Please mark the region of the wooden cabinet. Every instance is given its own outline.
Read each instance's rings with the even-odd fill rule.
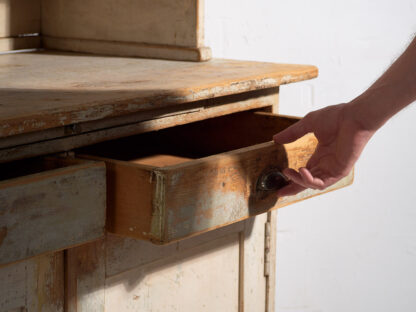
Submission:
[[[278,171],[287,167],[296,168],[305,165],[317,143],[312,134],[288,145],[275,145],[271,140],[272,135],[294,123],[298,119],[271,113],[276,110],[280,85],[315,77],[318,70],[313,66],[222,60],[199,63],[85,55],[44,51],[0,56],[0,82],[4,88],[0,91],[0,162],[5,169],[22,162],[30,169],[35,158],[59,160],[57,164],[41,166],[39,173],[23,172],[21,177],[5,177],[0,184],[0,196],[8,203],[0,208],[8,213],[0,216],[3,233],[3,263],[35,256],[30,262],[42,258],[44,252],[68,248],[60,254],[64,261],[64,269],[55,270],[52,263],[47,267],[65,281],[64,296],[59,299],[66,311],[213,311],[220,305],[230,311],[260,311],[273,310],[275,213],[274,209],[322,193],[308,190],[295,196],[278,199],[263,177],[278,178]],[[13,207],[27,207],[26,213],[18,216],[27,221],[38,217],[43,222],[33,223],[32,233],[12,227],[13,220],[9,217]],[[17,204],[25,195],[14,187],[21,182],[28,183],[26,189],[35,197],[24,206]],[[104,191],[107,199],[107,235],[97,241],[84,243],[102,235]],[[19,262],[2,266],[19,281]],[[353,179],[350,175],[326,191],[350,184]],[[43,190],[36,181],[46,181]],[[38,292],[48,291],[42,283]],[[23,295],[23,284],[17,284]],[[8,306],[1,312],[13,309]]]
[[[0,50],[40,47],[108,55],[104,56],[48,50],[0,55],[0,312],[25,311],[143,311],[147,312],[164,311],[274,311],[276,209],[323,192],[307,190],[295,196],[277,198],[275,189],[287,182],[279,171],[288,167],[296,169],[306,164],[318,143],[312,133],[288,145],[276,145],[271,141],[272,135],[296,122],[296,118],[276,115],[280,85],[317,77],[318,72],[315,66],[214,59],[210,60],[210,50],[203,45],[202,0],[101,0],[5,0],[0,15],[8,23],[0,25]],[[352,174],[325,191],[333,190],[352,183]],[[207,62],[192,62],[145,59],[118,56],[134,56]]]

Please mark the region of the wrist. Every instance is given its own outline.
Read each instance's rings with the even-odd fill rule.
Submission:
[[[383,124],[376,115],[372,113],[372,110],[367,101],[357,98],[352,101],[345,104],[343,108],[345,117],[351,124],[351,126],[355,131],[368,133],[369,135],[373,135]]]
[[[363,130],[374,132],[383,126],[394,114],[394,105],[391,104],[395,101],[393,92],[391,94],[391,89],[387,86],[380,86],[376,88],[371,88],[347,104],[352,119],[356,121]]]

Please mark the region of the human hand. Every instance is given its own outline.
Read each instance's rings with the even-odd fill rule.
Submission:
[[[288,185],[278,191],[278,196],[286,196],[293,195],[307,188],[318,189],[322,190],[335,183],[349,174],[365,146],[375,131],[366,129],[357,117],[357,113],[354,106],[348,103],[330,106],[310,113],[298,122],[277,134],[273,138],[276,144],[284,144],[292,142],[311,132],[315,135],[318,140],[317,148],[305,167],[299,169],[299,171],[289,168],[283,170],[283,172],[291,181]]]

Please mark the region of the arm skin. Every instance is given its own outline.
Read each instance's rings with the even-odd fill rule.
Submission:
[[[297,123],[277,134],[273,138],[276,144],[284,144],[294,141],[308,133],[313,132],[319,141],[317,148],[305,167],[298,171],[288,168],[282,172],[292,181],[287,186],[278,191],[278,196],[284,196],[293,195],[307,188],[318,189],[324,189],[348,175],[367,143],[377,130],[385,124],[391,117],[416,100],[416,38],[414,38],[407,49],[391,66],[369,89],[349,103],[330,106],[310,113]]]

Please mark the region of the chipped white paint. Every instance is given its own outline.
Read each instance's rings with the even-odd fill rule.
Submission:
[[[14,261],[65,248],[99,238],[104,232],[106,199],[105,180],[105,169],[103,164],[89,164],[72,166],[0,182],[0,264],[5,264]]]
[[[129,270],[110,277],[106,278],[105,311],[131,312],[136,311],[174,311],[183,312],[204,311],[208,312],[217,311],[238,311],[239,264],[239,236],[237,232],[221,238],[217,238],[205,243],[178,253],[173,253],[156,261],[134,267]],[[151,246],[150,252],[154,252],[159,248],[167,248],[175,251],[176,245],[163,247]]]
[[[166,205],[165,198],[165,192],[166,182],[165,173],[157,170],[152,172],[152,177],[154,174],[155,186],[155,191],[153,199],[153,206],[151,226],[151,232],[152,236],[156,239],[163,239],[164,230],[165,226],[165,209]]]
[[[11,311],[22,312],[63,312],[64,307],[64,292],[63,277],[64,273],[63,266],[63,252],[59,252],[43,256],[0,267],[0,312],[7,312]]]

